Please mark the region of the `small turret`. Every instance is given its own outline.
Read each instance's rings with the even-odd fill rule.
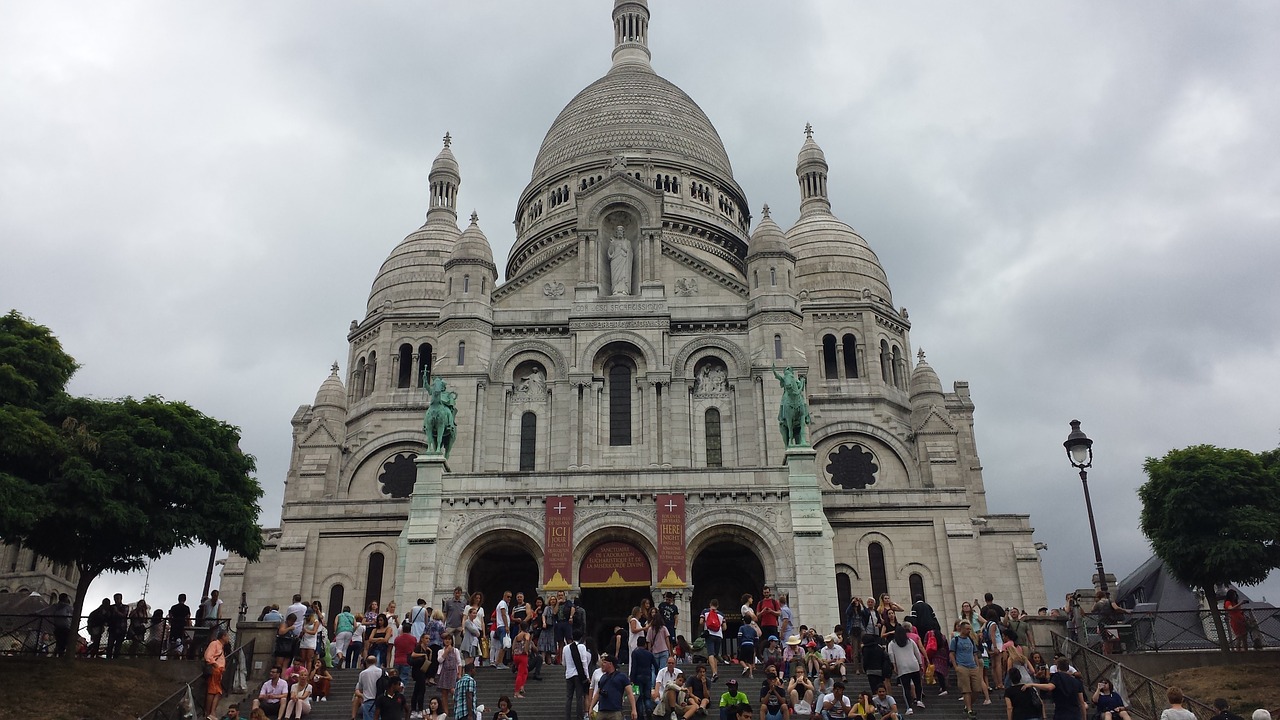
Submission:
[[[345,416],[347,411],[347,394],[344,386],[339,376],[339,364],[335,361],[331,367],[331,375],[323,381],[319,388],[312,407],[313,412],[320,415],[331,416],[340,418]]]
[[[615,0],[613,19],[615,38],[615,46],[612,57],[614,67],[629,63],[637,63],[649,67],[651,54],[647,46],[648,26],[650,15],[646,0]]]
[[[768,204],[762,207],[761,220],[749,241],[747,261],[748,280],[752,299],[764,293],[790,293],[795,265],[795,257],[782,230],[771,218]]]
[[[497,279],[497,273],[490,244],[478,225],[478,214],[473,211],[468,228],[464,230],[454,247],[445,267],[450,299],[478,300],[486,303]]]

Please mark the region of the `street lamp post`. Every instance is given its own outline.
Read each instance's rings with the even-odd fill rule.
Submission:
[[[1064,444],[1069,460],[1074,468],[1079,469],[1084,493],[1092,540],[1099,585],[1099,589],[1104,593],[1108,592],[1108,586],[1103,564],[1087,480],[1087,470],[1092,464],[1092,442],[1080,428],[1081,422],[1073,419],[1070,423],[1072,430]]]

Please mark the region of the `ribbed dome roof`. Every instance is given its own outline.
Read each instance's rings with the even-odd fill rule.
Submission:
[[[910,397],[913,402],[920,398],[932,395],[943,396],[943,388],[938,375],[926,361],[922,349],[918,356],[918,362],[910,378]]]
[[[461,235],[454,247],[450,259],[454,261],[463,260],[481,261],[488,266],[494,266],[494,262],[491,248],[487,238],[478,225],[478,213],[472,212],[470,225]]]
[[[802,217],[786,234],[796,258],[797,284],[801,290],[807,290],[815,298],[835,295],[847,297],[867,289],[892,305],[892,300],[887,277],[876,255],[864,239],[848,225],[828,213],[822,212]]]
[[[330,376],[321,384],[313,404],[313,409],[335,408],[345,413],[347,406],[347,394],[338,373],[339,367],[336,362],[332,365]]]
[[[762,208],[762,218],[756,229],[750,238],[747,258],[760,253],[775,252],[791,255],[792,251],[784,233],[778,225],[770,217],[768,204]]]
[[[732,179],[732,168],[720,137],[703,111],[687,94],[642,63],[627,63],[614,66],[609,73],[585,88],[562,110],[547,133],[538,154],[532,174],[535,180],[565,164],[593,155],[623,153],[629,150],[671,155],[710,168],[726,179]]]
[[[449,216],[438,214],[396,246],[383,264],[373,283],[366,312],[371,313],[389,300],[398,309],[435,309],[444,296],[444,266],[460,233],[456,226],[444,218]]]

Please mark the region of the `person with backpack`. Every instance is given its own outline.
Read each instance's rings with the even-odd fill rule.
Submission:
[[[987,705],[991,702],[987,685],[982,681],[982,647],[977,637],[973,635],[971,624],[965,620],[959,622],[959,634],[952,638],[949,644],[949,649],[951,664],[956,669],[958,687],[963,695],[966,712],[971,719],[976,716],[973,709],[974,697],[979,691],[983,694]]]
[[[724,637],[723,632],[724,616],[718,611],[719,603],[718,599],[712,599],[707,610],[702,613],[700,621],[704,629],[703,635],[706,641],[706,650],[709,664],[711,668],[713,684],[718,680],[718,659],[723,645]]]

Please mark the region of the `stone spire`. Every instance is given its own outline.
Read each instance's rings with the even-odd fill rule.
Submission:
[[[430,205],[426,222],[440,221],[456,225],[457,219],[456,202],[461,180],[458,163],[451,150],[452,136],[447,132],[443,139],[443,146],[433,163],[429,176],[430,196]]]
[[[650,16],[646,0],[615,0],[612,16],[615,36],[615,45],[612,55],[614,68],[624,64],[635,63],[648,67],[651,55],[647,46],[648,26]]]
[[[831,208],[827,192],[827,177],[828,167],[823,151],[813,139],[813,127],[806,122],[805,131],[806,139],[798,155],[796,172],[800,188],[801,198],[801,217],[818,213],[830,213]]]

